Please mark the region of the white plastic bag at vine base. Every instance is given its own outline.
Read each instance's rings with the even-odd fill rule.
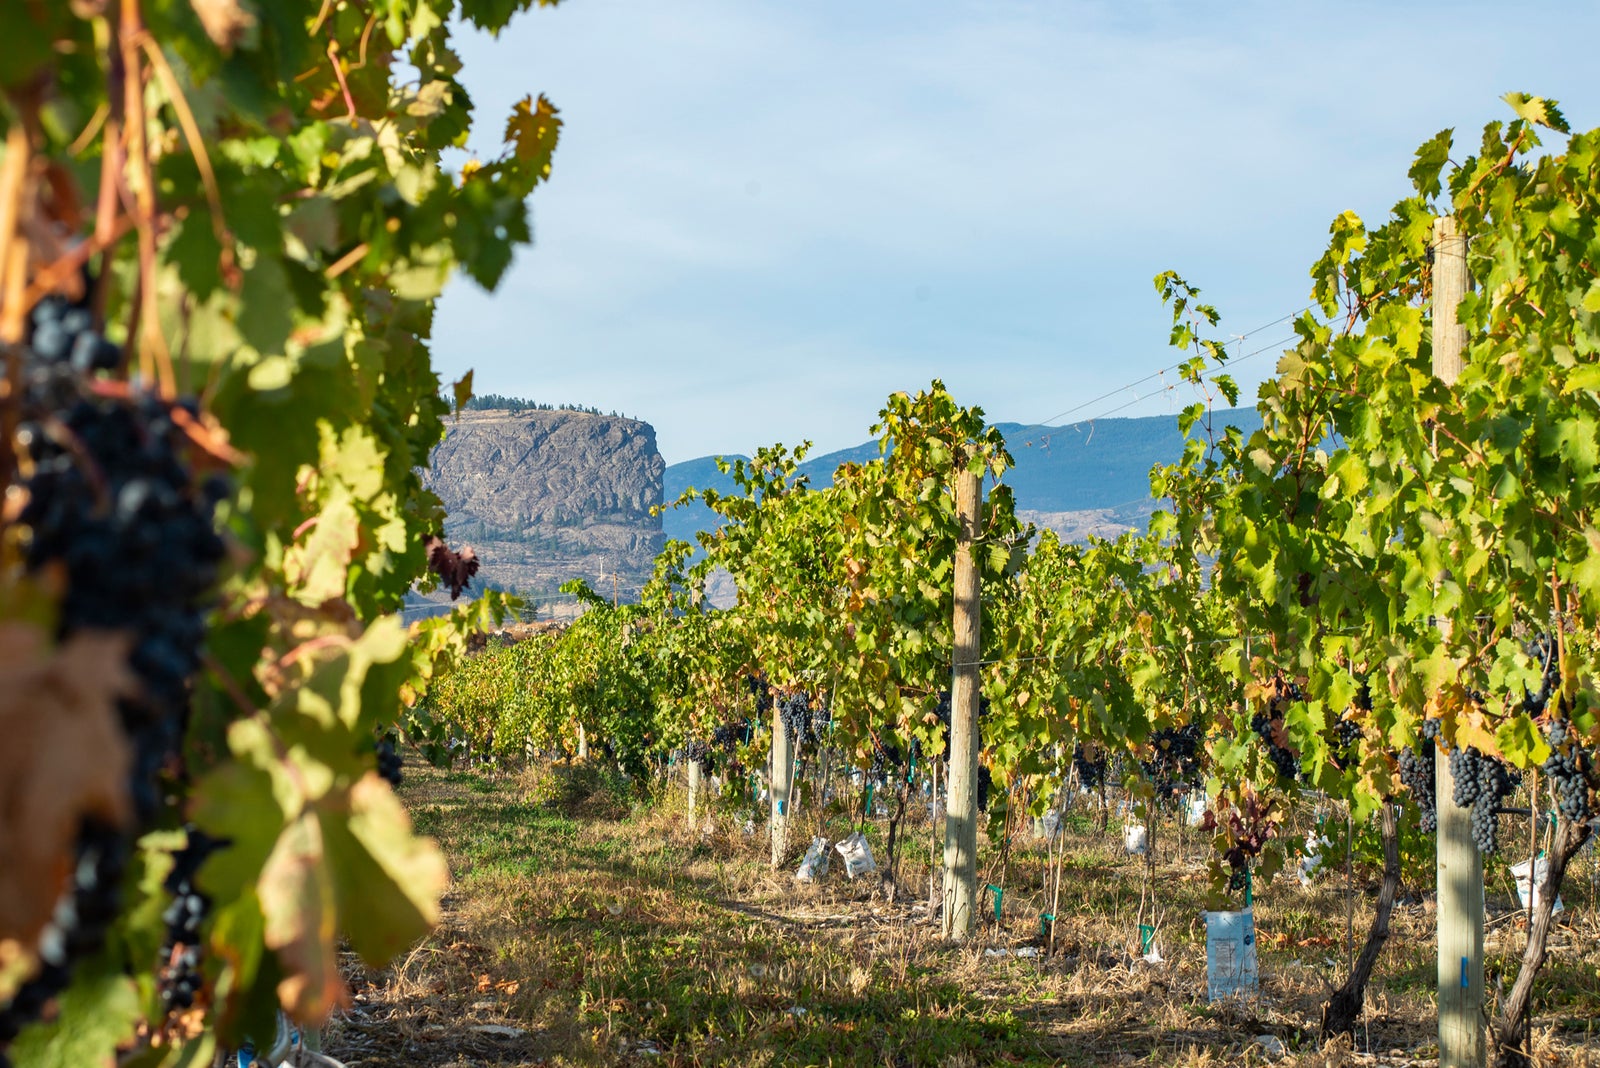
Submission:
[[[1208,809],[1207,796],[1203,793],[1190,793],[1187,798],[1185,805],[1185,815],[1186,823],[1189,828],[1196,828],[1203,823]]]
[[[1321,853],[1324,848],[1332,844],[1331,839],[1318,835],[1314,830],[1307,833],[1304,845],[1304,854],[1300,860],[1298,877],[1302,887],[1309,887],[1313,878],[1322,867],[1323,861]]]
[[[813,839],[796,874],[796,882],[813,883],[825,876],[828,870],[830,859],[828,851],[829,841],[824,837],[818,836]]]
[[[1542,854],[1534,860],[1525,861],[1510,867],[1514,879],[1519,906],[1526,909],[1531,896],[1536,908],[1538,904],[1540,890],[1548,872],[1548,858]],[[1564,911],[1564,906],[1558,894],[1552,906],[1552,915]],[[1529,880],[1530,868],[1533,874],[1534,884],[1530,889]]]
[[[1240,911],[1206,912],[1207,994],[1208,1001],[1215,1001],[1232,996],[1255,994],[1258,988],[1257,949],[1251,907]]]
[[[1126,852],[1132,855],[1142,855],[1146,853],[1148,836],[1146,827],[1142,824],[1129,824],[1124,826],[1124,840]]]
[[[1041,819],[1041,828],[1046,839],[1055,839],[1061,828],[1061,813],[1055,809],[1049,809]]]
[[[858,830],[837,843],[835,847],[845,861],[847,875],[852,879],[863,874],[869,874],[877,869],[866,837]]]

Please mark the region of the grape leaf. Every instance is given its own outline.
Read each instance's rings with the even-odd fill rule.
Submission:
[[[456,599],[468,585],[479,569],[479,562],[470,546],[465,546],[458,552],[450,550],[439,536],[431,536],[425,540],[424,547],[427,554],[429,567],[450,590],[452,600]]]
[[[0,738],[0,851],[0,941],[11,937],[31,946],[47,921],[72,869],[72,851],[82,819],[93,816],[112,823],[122,823],[130,813],[126,785],[131,754],[114,704],[117,696],[132,693],[135,686],[126,664],[128,642],[118,636],[82,634],[50,652],[43,631],[15,621],[0,624]]]
[[[430,841],[414,836],[407,813],[386,783],[375,773],[369,773],[350,789],[348,818],[324,820],[328,865],[334,871],[342,924],[355,950],[372,966],[382,966],[431,929],[438,919],[438,900],[448,884],[448,870],[442,855]]]
[[[111,1068],[117,1063],[116,1050],[132,1037],[142,1015],[136,985],[120,968],[101,960],[80,973],[59,1000],[59,1014],[50,1023],[25,1030],[9,1051],[14,1062],[34,1068]]]

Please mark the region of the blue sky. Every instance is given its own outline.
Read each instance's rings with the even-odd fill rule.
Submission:
[[[498,38],[463,36],[460,45],[489,155],[513,100],[545,91],[566,121],[551,180],[533,196],[535,239],[492,295],[461,279],[442,298],[435,326],[435,362],[448,381],[473,368],[477,390],[618,410],[652,422],[667,462],[811,438],[822,452],[863,441],[887,393],[942,378],[964,404],[981,404],[993,422],[1173,412],[1192,397],[1155,381],[1085,404],[1177,360],[1165,344],[1169,320],[1150,283],[1157,271],[1176,268],[1224,313],[1223,332],[1240,334],[1301,308],[1332,217],[1349,208],[1374,221],[1410,190],[1405,175],[1414,147],[1447,125],[1457,128],[1458,159],[1486,121],[1511,115],[1498,96],[1513,89],[1557,98],[1576,129],[1600,126],[1600,6],[1586,3],[1116,3],[900,0],[573,0],[523,17]],[[1238,365],[1247,400],[1274,363],[1276,348]],[[1244,339],[1244,353],[1283,337],[1282,324]]]

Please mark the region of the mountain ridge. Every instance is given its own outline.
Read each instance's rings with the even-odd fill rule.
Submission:
[[[1177,461],[1186,441],[1178,426],[1178,415],[1105,418],[1049,427],[1008,422],[995,424],[1005,438],[1015,464],[1001,481],[1012,488],[1018,510],[1027,512],[1038,526],[1065,531],[1109,533],[1139,525],[1148,517],[1150,502],[1148,475],[1153,465]],[[678,508],[670,507],[688,487],[733,492],[733,479],[717,470],[714,456],[702,456],[667,466],[662,475],[664,498],[663,532],[667,537],[693,542],[696,531],[714,529],[714,517],[700,501]],[[842,462],[870,460],[880,454],[877,441],[871,441],[809,458],[798,467],[817,486],[830,484],[833,473]],[[1247,435],[1261,426],[1259,413],[1252,407],[1213,410],[1208,421],[1218,434],[1225,426],[1236,426]],[[1203,435],[1207,424],[1204,418],[1191,432]],[[726,461],[750,458],[741,454],[726,454]]]

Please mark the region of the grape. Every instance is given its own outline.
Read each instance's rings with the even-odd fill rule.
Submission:
[[[90,820],[80,829],[76,852],[77,864],[69,890],[63,895],[39,943],[40,971],[22,984],[8,1003],[0,1007],[0,1063],[4,1063],[4,1047],[70,983],[76,961],[98,950],[121,905],[121,875],[126,865],[129,847],[127,839],[117,830]]]
[[[1158,796],[1171,798],[1194,787],[1199,780],[1203,735],[1200,725],[1192,723],[1182,726],[1156,730],[1149,740],[1156,752],[1151,759],[1139,761],[1146,776],[1155,787]]]
[[[1358,744],[1363,735],[1362,726],[1354,720],[1342,718],[1334,725],[1337,742],[1336,758],[1342,767],[1347,767],[1355,763],[1358,753]]]
[[[1465,807],[1473,805],[1479,793],[1479,774],[1481,757],[1476,749],[1458,746],[1450,751],[1448,756],[1449,768],[1453,783],[1453,799],[1456,806]]]
[[[977,775],[976,794],[977,806],[980,811],[987,811],[992,784],[992,772],[988,766],[980,764]]]
[[[387,734],[376,742],[377,768],[379,775],[393,787],[398,788],[402,782],[402,759],[396,750],[394,736]]]
[[[887,742],[874,735],[873,761],[867,776],[881,784],[886,781],[886,773],[889,768],[898,768],[904,765],[904,758],[898,746],[892,741]]]
[[[1541,688],[1536,694],[1524,690],[1523,709],[1534,717],[1540,715],[1546,710],[1551,696],[1560,687],[1560,667],[1555,642],[1549,634],[1540,634],[1525,645],[1524,652],[1542,668]]]
[[[1589,789],[1585,767],[1586,755],[1580,745],[1571,736],[1570,726],[1565,719],[1558,718],[1551,721],[1548,730],[1548,742],[1552,751],[1542,767],[1550,781],[1558,810],[1569,820],[1580,822],[1588,818],[1591,812]]]
[[[193,879],[206,858],[228,843],[215,839],[190,826],[186,845],[174,855],[172,868],[163,886],[173,897],[162,917],[167,929],[162,951],[163,965],[156,974],[163,1005],[170,1011],[188,1009],[204,985],[200,965],[202,957],[200,930],[210,906],[210,900],[196,889]]]
[[[741,720],[724,724],[715,728],[712,734],[712,744],[722,749],[727,753],[732,754],[740,743],[748,740],[750,728],[749,720]]]
[[[1501,761],[1481,753],[1475,748],[1458,746],[1449,753],[1449,766],[1453,781],[1453,798],[1457,806],[1471,808],[1470,821],[1473,841],[1485,856],[1497,850],[1497,816],[1502,800],[1509,795],[1520,782],[1520,777],[1511,772]]]
[[[746,676],[746,684],[755,700],[755,708],[758,715],[762,715],[771,710],[773,702],[773,696],[765,675]]]
[[[824,701],[818,700],[817,704],[811,710],[809,724],[813,740],[820,744],[825,738],[831,723],[831,710]]]
[[[709,776],[713,770],[712,753],[710,745],[705,740],[695,739],[687,742],[685,748],[685,756],[687,760],[698,764],[703,775]]]
[[[1282,715],[1270,715],[1259,713],[1252,717],[1251,728],[1265,744],[1270,759],[1274,766],[1279,777],[1292,782],[1298,778],[1301,769],[1298,756],[1292,751],[1277,744],[1274,737],[1275,727],[1282,724]]]
[[[1093,761],[1087,759],[1083,745],[1075,745],[1073,756],[1073,765],[1077,772],[1079,781],[1083,786],[1092,789],[1098,787],[1105,781],[1107,768],[1105,753],[1101,750]]]
[[[1398,765],[1401,782],[1410,792],[1420,811],[1419,829],[1424,833],[1434,833],[1437,827],[1437,814],[1435,796],[1435,750],[1432,744],[1426,744],[1418,750],[1407,748],[1400,751],[1398,758]],[[1424,735],[1427,723],[1438,723],[1431,720],[1424,722]]]
[[[29,337],[21,352],[22,388],[14,444],[26,462],[16,483],[26,494],[18,517],[27,534],[21,544],[24,565],[34,574],[52,570],[65,578],[56,631],[62,640],[84,630],[116,630],[135,637],[128,664],[141,685],[138,695],[119,699],[117,711],[133,752],[128,788],[137,827],[153,825],[166,803],[167,786],[181,774],[179,754],[188,719],[189,683],[198,668],[205,631],[203,599],[216,582],[226,547],[214,527],[214,507],[231,492],[225,480],[215,476],[199,487],[189,461],[192,446],[181,424],[196,420],[200,409],[191,401],[170,401],[133,389],[118,397],[95,392],[94,375],[120,367],[123,352],[95,331],[88,307],[50,295],[31,311]],[[122,833],[87,821],[78,832],[75,877],[38,947],[43,967],[0,1006],[0,1048],[69,983],[74,960],[97,951],[118,908],[117,893],[130,848]]]
[[[777,698],[777,707],[782,721],[791,740],[796,742],[804,740],[807,732],[809,717],[809,697],[803,690]]]

